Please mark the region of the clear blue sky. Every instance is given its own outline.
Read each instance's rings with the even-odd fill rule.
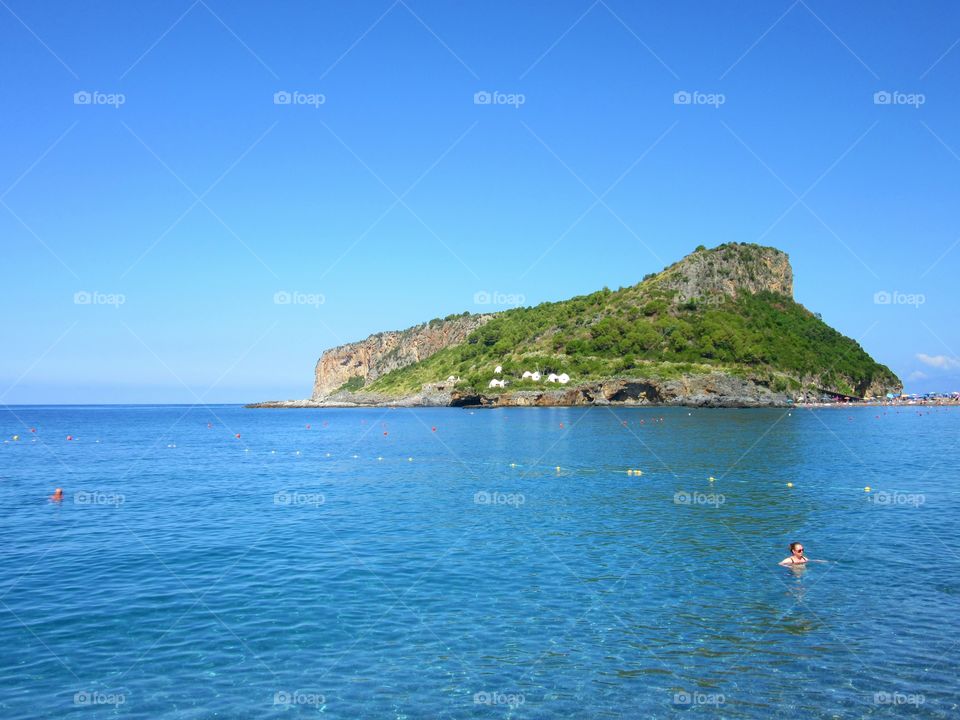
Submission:
[[[787,250],[795,267],[795,297],[897,372],[910,390],[960,390],[957,263],[960,258],[960,8],[954,3],[797,1],[637,3],[624,0],[456,3],[427,0],[268,3],[178,0],[80,3],[4,0],[0,4],[0,137],[0,234],[4,275],[0,403],[245,401],[309,396],[315,359],[330,346],[454,312],[491,309],[474,301],[478,291],[522,296],[527,305],[636,282],[702,244],[757,241]],[[477,92],[522,94],[523,104],[474,104]],[[722,105],[673,103],[679,91],[721,95]],[[276,92],[302,93],[300,103],[274,104]],[[876,92],[902,93],[876,105]],[[101,93],[77,105],[75,92]],[[274,302],[285,291],[294,302]]]

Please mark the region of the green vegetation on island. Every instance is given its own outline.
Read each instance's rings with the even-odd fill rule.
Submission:
[[[633,286],[613,291],[608,289],[562,301],[502,311],[470,334],[464,342],[447,347],[425,359],[388,373],[363,386],[363,391],[397,396],[415,393],[425,384],[456,376],[458,387],[488,394],[502,391],[487,387],[493,376],[508,380],[507,391],[544,388],[544,383],[519,378],[527,370],[570,375],[572,384],[611,378],[668,378],[719,371],[760,379],[778,392],[817,388],[861,397],[870,386],[899,386],[899,379],[886,367],[874,361],[858,343],[835,330],[778,288],[792,293],[792,274],[783,252],[754,245],[727,244],[709,251],[700,246],[692,255]],[[358,390],[357,378],[347,383],[343,389]],[[494,376],[493,368],[502,365],[502,375]],[[752,291],[744,290],[743,284],[754,286]]]

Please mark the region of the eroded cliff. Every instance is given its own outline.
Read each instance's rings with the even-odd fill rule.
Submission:
[[[382,375],[428,358],[443,348],[463,342],[470,333],[487,322],[493,315],[487,314],[456,316],[440,320],[435,320],[400,331],[381,332],[370,336],[364,340],[335,347],[324,352],[316,364],[313,394],[313,400],[320,400],[334,393],[356,378],[356,390],[362,385],[373,381]]]

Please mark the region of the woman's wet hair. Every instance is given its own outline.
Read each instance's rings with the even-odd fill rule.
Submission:
[[[795,547],[802,545],[802,543],[798,542],[791,542],[789,546],[789,550],[791,553],[793,552]]]

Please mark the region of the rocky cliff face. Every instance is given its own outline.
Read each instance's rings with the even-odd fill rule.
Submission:
[[[336,347],[324,352],[316,364],[313,400],[322,399],[332,394],[352,378],[359,377],[365,382],[371,382],[382,375],[427,358],[445,347],[463,342],[470,333],[487,322],[492,314],[460,316],[445,320],[436,320],[401,331],[382,332],[370,336],[365,340]]]
[[[787,254],[775,248],[735,243],[730,243],[709,251],[700,249],[659,273],[653,281],[662,289],[677,290],[676,300],[681,301],[718,295],[736,296],[740,292],[754,293],[767,290],[793,298],[793,273]]]

